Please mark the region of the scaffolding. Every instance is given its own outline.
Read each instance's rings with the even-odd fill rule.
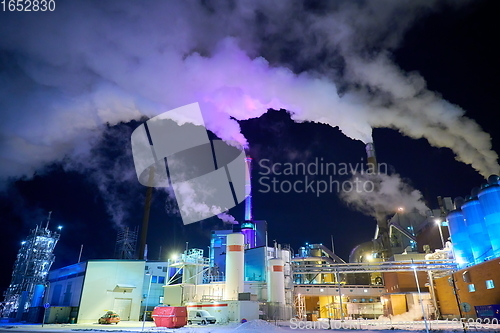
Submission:
[[[115,259],[136,259],[136,247],[138,235],[138,227],[135,228],[135,230],[131,230],[127,227],[119,230],[117,234],[117,238],[115,248]]]
[[[295,298],[293,306],[295,311],[295,317],[299,320],[303,321],[306,320],[306,313],[305,308],[306,310],[305,303],[305,296],[299,293],[295,296]]]
[[[48,230],[48,226],[49,222],[47,220],[47,225],[44,229],[37,225],[36,228],[31,230],[29,236],[23,241],[14,264],[11,283],[8,288],[4,293],[4,307],[2,311],[2,316],[21,320],[23,315],[29,308],[41,305],[45,287],[47,284],[47,276],[55,257],[53,253],[55,247],[60,236],[60,233]]]

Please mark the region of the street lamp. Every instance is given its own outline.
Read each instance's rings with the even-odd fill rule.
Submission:
[[[46,288],[44,291],[44,297],[43,302],[44,308],[44,312],[42,320],[42,327],[44,327],[45,319],[46,315],[47,305],[48,304],[47,299],[49,295],[50,289],[50,282],[46,280],[44,285]]]
[[[428,325],[426,316],[425,312],[420,288],[419,283],[418,277],[416,269],[416,265],[413,264],[413,258],[412,260],[412,266],[414,273],[416,283],[421,307],[422,313],[424,320],[425,325],[426,333],[429,333]]]
[[[152,275],[151,273],[147,273],[145,274],[150,276],[149,286],[148,287],[148,291],[146,299],[145,307],[144,308],[143,318],[142,329],[141,331],[144,331],[146,316],[146,311],[148,306],[149,300],[150,291],[152,282]]]
[[[439,231],[442,244],[442,248],[446,247],[445,246],[443,235],[441,227],[441,220],[437,218],[436,217],[435,221],[438,225],[438,227]]]

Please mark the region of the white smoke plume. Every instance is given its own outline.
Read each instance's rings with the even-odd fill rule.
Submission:
[[[371,141],[372,127],[391,127],[413,138],[425,138],[434,146],[451,148],[459,160],[470,164],[484,176],[498,172],[497,155],[491,149],[490,137],[472,120],[464,116],[465,111],[426,89],[424,79],[417,73],[404,73],[391,59],[391,50],[398,46],[404,33],[416,19],[430,12],[440,10],[443,3],[453,6],[462,5],[468,1],[340,1],[317,4],[318,8],[308,8],[308,1],[238,1],[234,2],[202,1],[62,1],[57,2],[58,10],[33,16],[3,13],[0,28],[0,107],[2,111],[0,126],[0,144],[1,180],[31,175],[45,165],[89,148],[86,139],[91,132],[103,130],[105,124],[112,125],[144,116],[151,117],[174,108],[195,102],[200,102],[207,127],[221,138],[247,144],[236,120],[260,117],[268,108],[287,109],[296,122],[312,121],[339,127],[345,135],[357,140]],[[319,53],[326,54],[327,61],[319,63],[316,59]],[[303,70],[291,70],[313,64]]]
[[[340,193],[340,197],[352,208],[363,213],[374,217],[377,219],[384,218],[388,215],[393,214],[401,207],[408,212],[416,210],[423,215],[429,210],[424,202],[421,192],[413,188],[397,174],[387,174],[383,173],[375,174],[358,174],[353,175],[350,181],[353,187]]]
[[[238,224],[238,221],[231,215],[227,213],[221,213],[216,216],[224,222],[224,223],[231,224]]]

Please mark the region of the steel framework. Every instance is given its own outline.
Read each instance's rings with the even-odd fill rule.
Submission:
[[[126,227],[118,231],[117,235],[117,239],[115,247],[115,258],[120,259],[136,259],[136,247],[138,235],[138,227],[135,228],[135,230],[131,230],[127,227]]]
[[[47,276],[51,266],[55,258],[53,251],[60,237],[60,233],[48,230],[48,222],[46,228],[39,228],[38,226],[30,232],[29,236],[23,241],[14,264],[11,283],[4,294],[4,308],[2,313],[4,317],[13,317],[13,313],[17,313],[16,317],[20,319],[22,315],[29,307],[40,305],[41,299],[46,282]],[[42,292],[35,294],[35,289],[38,287]]]

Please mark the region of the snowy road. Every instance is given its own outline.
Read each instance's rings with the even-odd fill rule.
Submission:
[[[259,333],[263,332],[276,333],[289,333],[293,332],[316,333],[332,330],[341,333],[355,330],[365,333],[377,333],[388,330],[395,333],[401,332],[425,332],[425,322],[390,322],[369,320],[337,321],[327,321],[303,322],[298,321],[271,323],[260,320],[255,320],[242,324],[211,325],[203,326],[194,325],[176,329],[158,328],[151,322],[145,322],[144,331],[150,333],[156,332],[197,333],[227,333],[231,332],[242,333]],[[40,325],[29,325],[17,323],[12,324],[2,323],[0,327],[0,332],[20,332],[24,333],[37,332],[55,332],[59,333],[70,332],[143,332],[142,322],[129,321],[114,325],[82,324],[57,324],[44,325],[43,329]],[[458,333],[464,331],[461,323],[441,320],[428,322],[428,329],[434,333]],[[466,331],[490,333],[500,333],[500,325],[470,325]]]

